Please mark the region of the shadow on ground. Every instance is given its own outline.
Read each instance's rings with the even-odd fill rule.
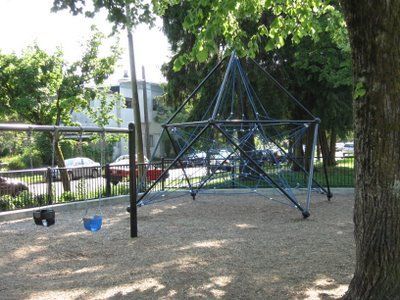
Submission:
[[[195,202],[185,198],[139,209],[139,239],[129,239],[129,220],[124,205],[103,207],[105,222],[103,229],[96,233],[84,232],[81,220],[83,211],[74,211],[57,214],[56,224],[48,228],[34,226],[31,219],[0,223],[0,292],[3,299],[48,299],[52,298],[75,299],[165,299],[210,298],[285,299],[336,299],[345,292],[353,271],[354,247],[352,217],[353,198],[351,194],[336,196],[330,204],[324,197],[318,197],[312,207],[312,216],[307,220],[303,220],[298,212],[292,208],[272,204],[257,196],[199,196]]]

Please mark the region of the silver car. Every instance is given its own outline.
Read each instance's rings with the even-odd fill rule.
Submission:
[[[354,143],[352,142],[348,142],[350,143],[345,143],[343,147],[342,154],[343,152],[343,157],[348,156],[354,156]]]
[[[94,161],[89,158],[83,157],[77,157],[75,158],[66,159],[65,162],[66,169],[70,180],[81,178],[90,177],[97,178],[101,173],[100,163]],[[56,179],[60,179],[60,173],[59,169],[55,169],[53,173]]]

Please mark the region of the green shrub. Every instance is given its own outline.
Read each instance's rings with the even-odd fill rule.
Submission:
[[[28,148],[26,148],[23,153],[22,156],[23,161],[26,168],[30,168],[31,166],[31,161],[32,163],[32,167],[35,168],[41,167],[43,166],[43,162],[40,151],[39,150],[32,147]]]
[[[13,202],[12,203],[13,197],[9,195],[5,195],[0,197],[0,211],[7,211],[15,209]]]
[[[38,206],[38,204],[36,202],[35,196],[31,193],[27,191],[24,191],[19,194],[19,195],[15,197],[11,197],[12,199],[12,203],[15,209],[19,209],[33,207]]]
[[[69,202],[75,201],[76,199],[74,193],[70,192],[72,191],[66,191],[68,192],[63,192],[60,197],[59,200],[60,203]]]
[[[27,167],[24,160],[22,155],[16,155],[14,156],[3,159],[5,160],[3,161],[7,163],[7,169],[12,170],[18,170],[27,168]]]

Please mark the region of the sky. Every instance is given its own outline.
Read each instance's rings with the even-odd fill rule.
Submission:
[[[81,46],[89,37],[91,24],[95,24],[103,33],[107,34],[111,33],[111,25],[106,19],[106,14],[100,14],[93,19],[86,18],[82,16],[73,16],[67,10],[56,13],[50,13],[53,0],[0,0],[0,52],[5,53],[14,52],[18,54],[23,49],[35,42],[43,49],[52,52],[58,47],[62,48],[67,61],[71,62],[79,59],[82,52]],[[162,64],[168,61],[171,56],[167,39],[161,29],[161,20],[157,20],[155,28],[150,29],[142,24],[133,30],[137,79],[142,79],[141,65],[145,67],[147,81],[157,83],[166,82],[160,71]],[[128,44],[125,30],[120,35],[119,45],[124,52],[114,75],[110,78],[109,83],[115,83],[122,78],[124,71],[129,71]],[[104,49],[112,43],[110,41],[104,44]]]

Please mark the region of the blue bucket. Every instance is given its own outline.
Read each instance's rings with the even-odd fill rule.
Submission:
[[[101,229],[102,223],[102,216],[94,215],[93,218],[83,218],[84,228],[89,231],[95,232]]]

